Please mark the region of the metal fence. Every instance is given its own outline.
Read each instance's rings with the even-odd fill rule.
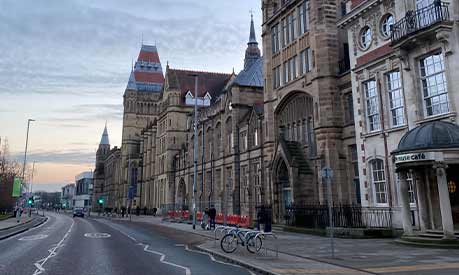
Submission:
[[[370,208],[353,205],[336,205],[331,208],[335,227],[350,228],[390,228],[392,225],[392,213],[391,209],[385,208]],[[285,220],[288,225],[311,228],[325,228],[329,225],[328,218],[328,205],[303,205],[301,206],[293,205],[286,208]]]
[[[406,36],[413,33],[426,28],[436,23],[449,20],[449,12],[448,3],[437,0],[434,3],[424,8],[419,9],[415,11],[408,11],[404,18],[403,18],[392,26],[391,33],[391,39],[392,43],[395,43],[402,39]]]

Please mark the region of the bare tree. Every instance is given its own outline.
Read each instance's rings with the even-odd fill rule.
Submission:
[[[12,160],[10,159],[8,142],[6,138],[2,139],[4,140],[0,140],[0,177],[4,178],[8,178],[15,177],[15,176],[20,175],[21,169],[21,167],[20,163],[16,160]]]

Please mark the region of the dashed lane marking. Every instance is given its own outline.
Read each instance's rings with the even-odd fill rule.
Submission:
[[[48,235],[43,234],[40,234],[36,235],[32,235],[23,237],[18,239],[20,241],[31,241],[44,239],[48,237]]]
[[[106,233],[86,233],[85,232],[84,237],[98,239],[106,238],[110,238],[111,236],[110,234]]]
[[[36,269],[33,274],[33,275],[37,275],[43,273],[45,270],[44,266],[47,261],[51,258],[57,255],[57,250],[64,245],[63,244],[63,243],[67,238],[71,232],[74,225],[74,221],[72,219],[72,223],[69,229],[58,243],[49,250],[48,249],[49,254],[48,256],[39,260],[34,263],[34,265]]]

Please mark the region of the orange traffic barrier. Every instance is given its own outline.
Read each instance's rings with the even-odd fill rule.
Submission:
[[[202,220],[203,216],[202,212],[197,212],[196,217],[197,220],[200,221]]]
[[[186,220],[190,219],[189,218],[189,211],[187,210],[183,211],[182,212],[182,218]]]
[[[222,213],[218,213],[216,216],[216,220],[215,218],[217,224],[223,224],[224,222],[224,215]]]
[[[250,217],[248,216],[241,216],[239,223],[239,226],[242,227],[249,227],[250,225]]]

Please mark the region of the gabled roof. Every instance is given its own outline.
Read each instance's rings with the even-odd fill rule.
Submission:
[[[227,83],[231,78],[232,74],[228,74],[211,72],[206,72],[186,70],[172,69],[167,69],[167,75],[170,89],[176,89],[180,90],[183,100],[189,90],[194,96],[195,88],[195,78],[194,74],[198,76],[198,96],[202,98],[208,92],[214,101],[223,91]]]
[[[130,77],[127,89],[131,88],[132,90],[135,87],[137,91],[146,92],[161,92],[164,84],[164,78],[160,61],[156,46],[146,45],[142,45],[138,58],[133,68],[133,72]]]
[[[160,61],[158,53],[156,46],[150,45],[142,45],[141,50],[139,53],[138,58],[137,60],[140,61],[152,62],[156,63],[160,63]]]
[[[242,70],[237,76],[234,82],[236,85],[244,86],[262,88],[264,87],[263,72],[263,59],[264,58],[260,57],[251,66],[246,69]]]

